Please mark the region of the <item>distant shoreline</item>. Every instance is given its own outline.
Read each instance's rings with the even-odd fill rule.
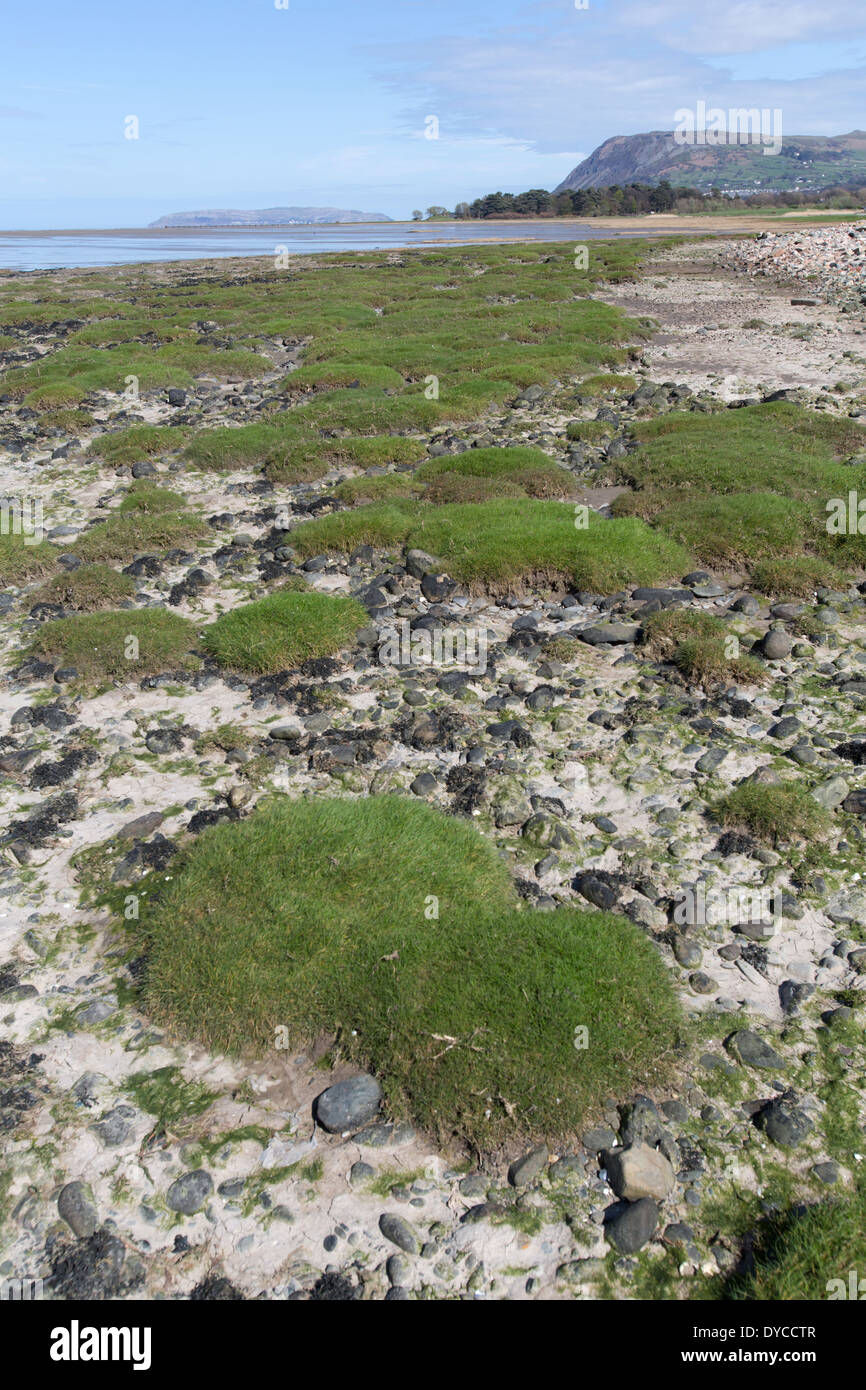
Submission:
[[[757,223],[772,225],[817,217],[829,220],[861,220],[864,213],[853,210],[804,209],[787,210],[775,216],[766,213],[690,214],[662,213],[651,215],[592,216],[570,217],[467,219],[441,219],[419,222],[408,219],[396,219],[389,222],[360,222],[202,225],[183,227],[157,228],[147,227],[39,229],[0,230],[0,238],[58,238],[74,236],[147,238],[172,237],[268,232],[289,232],[302,231],[306,234],[344,233],[349,229],[366,228],[391,229],[403,227],[421,230],[453,225],[484,226],[490,227],[583,226],[589,224],[595,227],[654,229],[661,226],[709,228],[715,224],[733,230],[732,223],[746,223],[748,231]]]

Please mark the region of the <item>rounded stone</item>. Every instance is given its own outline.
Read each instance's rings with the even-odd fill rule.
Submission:
[[[210,1176],[205,1170],[199,1169],[184,1174],[171,1185],[166,1195],[166,1203],[170,1209],[181,1214],[190,1216],[199,1211],[213,1191],[213,1182]]]
[[[378,1112],[382,1098],[381,1088],[375,1078],[366,1073],[334,1084],[318,1096],[314,1103],[314,1113],[317,1123],[329,1133],[338,1133],[359,1129],[374,1119]]]
[[[91,1188],[81,1181],[72,1181],[64,1186],[59,1195],[57,1204],[59,1214],[78,1238],[88,1238],[97,1231],[99,1224],[98,1214]]]

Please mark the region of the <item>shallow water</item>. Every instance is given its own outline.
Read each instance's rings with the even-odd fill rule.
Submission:
[[[119,264],[252,256],[277,256],[282,246],[292,255],[345,251],[376,250],[445,243],[466,244],[476,241],[578,241],[653,234],[631,231],[615,232],[576,221],[572,222],[517,224],[469,222],[426,224],[405,223],[314,226],[310,225],[257,229],[197,229],[12,233],[0,233],[0,268],[18,271],[93,267]],[[659,233],[670,231],[660,227]]]

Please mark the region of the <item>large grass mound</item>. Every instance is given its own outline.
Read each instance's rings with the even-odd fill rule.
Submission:
[[[293,1048],[325,1033],[336,1035],[338,1052],[371,1069],[381,1080],[392,1108],[443,1137],[453,1134],[485,1147],[511,1133],[564,1138],[605,1098],[651,1081],[673,1043],[679,1011],[659,954],[634,924],[613,915],[567,910],[545,913],[518,910],[507,868],[492,845],[467,823],[400,796],[378,796],[359,800],[274,798],[245,821],[208,829],[184,855],[142,923],[148,940],[147,999],[158,1020],[216,1050],[265,1052],[274,1046],[276,1028],[287,1027]],[[588,1047],[575,1048],[575,1029],[588,1028]]]
[[[360,545],[417,547],[441,558],[451,576],[479,589],[516,590],[531,582],[569,583],[580,589],[609,593],[627,585],[649,585],[685,572],[691,563],[689,554],[679,545],[635,518],[608,521],[591,516],[587,528],[576,528],[574,507],[556,501],[498,499],[487,502],[432,506],[411,502],[394,502],[337,513],[299,525],[291,534],[291,544],[303,555],[328,551],[350,552]]]
[[[349,644],[357,632],[368,620],[367,610],[350,598],[312,592],[277,592],[259,600],[239,607],[223,615],[205,630],[202,643],[223,665],[250,672],[273,673],[292,668],[308,658],[330,655]]]
[[[637,489],[616,499],[612,510],[619,515],[635,514],[660,527],[691,550],[703,564],[748,567],[765,590],[804,594],[817,584],[840,582],[839,569],[866,565],[866,536],[827,534],[828,502],[834,498],[847,499],[850,490],[866,492],[866,463],[848,463],[866,449],[866,432],[851,420],[834,418],[781,401],[709,415],[693,412],[673,413],[639,424],[635,431],[641,447],[616,465],[617,476]]]
[[[82,680],[138,680],[143,676],[196,665],[197,661],[191,650],[198,645],[195,625],[173,612],[156,607],[142,610],[114,611],[81,614],[45,623],[35,635],[29,649],[34,654],[52,658],[64,666],[76,668]]]

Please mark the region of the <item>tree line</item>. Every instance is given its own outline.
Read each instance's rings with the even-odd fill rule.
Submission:
[[[656,185],[637,183],[555,193],[542,189],[533,189],[518,194],[498,192],[488,194],[471,202],[459,202],[452,211],[434,204],[424,212],[415,209],[412,220],[489,219],[503,218],[638,215],[659,212],[687,213],[725,211],[732,208],[779,207],[789,208],[822,206],[841,209],[862,207],[866,198],[866,187],[839,187],[808,191],[764,191],[747,194],[728,194],[716,187],[705,193],[693,187],[672,185],[667,179]]]

